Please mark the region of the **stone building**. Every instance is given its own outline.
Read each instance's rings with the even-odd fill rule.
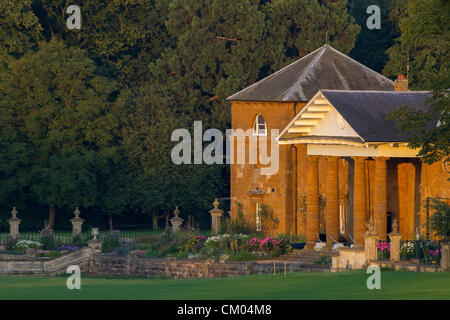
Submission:
[[[423,201],[428,197],[449,198],[448,169],[444,163],[425,164],[417,156],[417,150],[411,150],[400,136],[393,122],[385,119],[389,113],[404,104],[423,110],[429,108],[426,99],[430,96],[429,92],[408,92],[407,80],[402,78],[392,81],[327,45],[326,45],[228,98],[232,108],[232,129],[253,129],[253,135],[266,136],[274,129],[279,129],[280,133],[275,143],[279,144],[279,171],[272,175],[261,175],[262,164],[231,164],[231,215],[235,215],[240,202],[245,218],[256,224],[261,222],[260,211],[263,204],[271,208],[279,221],[276,232],[306,235],[308,245],[312,246],[322,233],[330,244],[341,236],[352,239],[361,246],[366,223],[372,215],[381,240],[390,230],[393,219],[397,219],[403,239],[414,239],[417,227],[423,225],[425,212]]]

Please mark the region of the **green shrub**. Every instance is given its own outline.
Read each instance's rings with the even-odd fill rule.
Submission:
[[[430,217],[430,227],[433,232],[444,240],[450,239],[450,207],[447,203],[437,200],[433,199],[431,206],[436,212]]]
[[[114,253],[118,256],[124,257],[122,256],[127,256],[127,254],[131,251],[135,250],[138,248],[134,245],[126,245],[128,246],[123,246],[116,248],[112,250],[112,253]]]
[[[242,205],[242,203],[238,202],[236,202],[238,210],[235,219],[231,220],[230,223],[230,227],[231,233],[238,234],[248,234],[255,233],[256,231],[255,227],[250,224],[244,216]]]
[[[228,260],[233,261],[251,261],[256,260],[256,257],[250,252],[246,250],[241,250],[239,251],[230,255]]]
[[[102,245],[102,252],[104,253],[108,253],[121,246],[120,239],[120,232],[117,230],[115,230],[111,232],[106,232],[101,235]]]
[[[18,236],[14,236],[8,235],[6,238],[6,242],[5,244],[6,250],[11,251],[15,249],[16,245],[19,240],[19,238]]]
[[[41,230],[40,233],[40,243],[42,243],[44,251],[45,250],[50,250],[56,247],[57,245],[55,238],[54,232],[47,226]]]
[[[72,246],[81,247],[79,248],[88,246],[88,241],[92,239],[93,237],[92,235],[88,235],[78,234],[73,237],[71,243],[70,243]]]
[[[332,260],[333,259],[329,256],[325,255],[322,254],[315,262],[314,260],[314,264],[322,265],[331,264]]]
[[[51,250],[52,251],[48,251],[37,253],[36,256],[39,257],[56,257],[61,255],[61,251]]]

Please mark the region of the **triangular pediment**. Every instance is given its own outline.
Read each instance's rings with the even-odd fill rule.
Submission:
[[[288,142],[294,140],[300,141],[303,140],[315,143],[335,143],[338,139],[344,144],[361,144],[365,142],[349,124],[346,120],[319,90],[310,101],[294,118],[285,128],[281,133],[278,138],[280,142]]]

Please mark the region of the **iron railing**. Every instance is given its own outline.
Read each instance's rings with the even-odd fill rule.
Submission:
[[[131,241],[139,237],[144,236],[156,235],[162,233],[166,229],[152,229],[152,226],[148,225],[118,225],[113,228],[115,230],[119,230],[121,239]],[[30,227],[25,230],[34,230],[32,231],[24,231],[20,230],[19,235],[19,240],[23,240],[40,241],[40,235],[41,225],[36,227]],[[56,241],[62,244],[67,244],[72,242],[73,238],[73,234],[71,230],[54,230],[54,236]],[[5,242],[10,233],[9,231],[9,227],[5,227],[2,223],[0,226],[0,243]],[[84,227],[81,236],[83,238],[92,238],[91,230]],[[108,226],[94,226],[99,228],[99,236],[103,233],[108,232],[111,228]]]
[[[440,240],[435,241],[423,240],[415,240],[413,241],[401,241],[400,250],[400,259],[403,261],[413,261],[429,265],[439,265],[441,260],[442,252],[442,245],[444,241]]]
[[[388,241],[378,241],[377,243],[378,261],[386,261],[390,260],[390,242]]]

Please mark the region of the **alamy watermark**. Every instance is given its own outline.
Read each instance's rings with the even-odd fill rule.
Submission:
[[[367,28],[370,30],[377,29],[381,29],[381,10],[379,6],[375,5],[371,5],[367,8],[366,13],[372,15],[368,17],[368,18],[366,22]]]
[[[79,6],[77,5],[71,5],[67,8],[66,13],[70,14],[66,22],[67,28],[71,30],[76,29],[80,30],[81,28],[81,10]]]
[[[202,121],[194,121],[193,140],[188,129],[177,129],[172,132],[171,142],[180,142],[173,147],[171,154],[172,162],[177,165],[186,164],[247,164],[261,164],[261,175],[273,175],[277,173],[279,168],[279,148],[277,138],[279,133],[279,129],[272,129],[270,135],[256,135],[252,129],[245,130],[241,129],[226,129],[225,154],[224,153],[224,140],[222,132],[217,129],[207,129],[203,134]],[[203,142],[211,142],[203,148]],[[192,155],[192,142],[193,144],[193,158]],[[270,144],[270,156],[268,150]]]
[[[81,288],[81,273],[80,269],[78,265],[72,265],[67,268],[66,273],[71,274],[68,278],[66,282],[67,288],[70,290],[76,289],[80,290]]]
[[[369,266],[367,269],[366,273],[369,274],[371,274],[367,280],[366,284],[368,289],[370,290],[377,289],[381,289],[381,272],[379,267],[377,266]]]

